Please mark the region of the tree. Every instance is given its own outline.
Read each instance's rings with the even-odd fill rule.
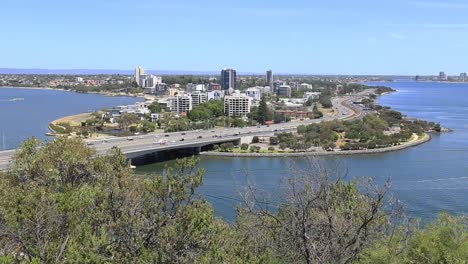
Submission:
[[[141,131],[145,133],[154,132],[156,128],[156,124],[150,121],[146,120],[142,120],[141,122],[140,120]]]
[[[269,141],[271,145],[278,145],[280,142],[278,138],[279,137],[270,137]]]
[[[137,115],[133,113],[122,113],[118,120],[119,126],[119,127],[123,129],[127,129],[131,126],[130,125],[137,123],[139,119]]]
[[[246,122],[239,118],[234,118],[233,120],[232,118],[231,126],[234,127],[239,127],[241,128],[246,126],[247,125]]]
[[[330,168],[326,169],[314,160],[307,159],[306,166],[307,170],[295,169],[285,181],[285,193],[282,199],[273,201],[259,197],[254,188],[249,188],[244,197],[245,207],[241,209],[238,224],[244,238],[256,245],[253,249],[260,255],[268,251],[272,253],[286,263],[350,263],[358,259],[359,254],[381,238],[386,230],[393,227],[387,222],[388,217],[397,216],[400,211],[388,208],[384,211],[384,203],[389,187],[388,183],[382,187],[375,185],[371,179],[361,181],[357,180],[346,182],[342,180],[337,167],[330,173]],[[273,203],[276,209],[272,210]]]
[[[191,263],[203,260],[220,264],[224,255],[217,253],[219,247],[224,247],[223,237],[229,237],[227,225],[215,219],[211,206],[195,194],[195,190],[202,182],[203,170],[198,168],[196,159],[179,160],[162,175],[155,175],[149,178],[133,176],[126,157],[117,149],[113,149],[105,156],[98,156],[81,141],[76,139],[60,138],[39,148],[38,140],[29,140],[24,143],[15,155],[12,171],[0,176],[0,249],[4,258],[14,262],[43,263],[108,263],[112,262],[123,263]]]
[[[152,113],[159,113],[163,110],[162,109],[158,102],[156,101],[152,103],[150,103],[152,104],[148,106],[148,108],[151,112]]]
[[[249,146],[250,145],[246,143],[242,143],[244,144],[241,144],[241,150],[245,150],[243,151],[248,150]]]
[[[266,97],[264,96],[262,96],[258,109],[257,121],[261,124],[263,125],[267,121],[271,121],[273,118],[273,114],[271,110],[268,106],[266,101]]]
[[[224,143],[220,145],[220,151],[223,152],[232,152],[232,151],[234,148],[235,147],[233,143],[229,142],[228,143]]]
[[[441,213],[438,218],[423,228],[419,229],[409,226],[409,228],[403,228],[406,226],[401,226],[391,235],[387,236],[362,253],[359,259],[358,263],[465,263],[468,258],[468,219],[465,217],[457,217],[451,216],[446,213]]]
[[[256,152],[256,153],[260,152],[261,148],[259,146],[251,145],[250,148],[250,152]]]

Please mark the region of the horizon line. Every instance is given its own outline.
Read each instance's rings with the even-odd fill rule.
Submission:
[[[22,75],[30,74],[43,75],[103,75],[107,74],[128,75],[133,75],[134,70],[130,69],[104,69],[82,68],[55,69],[47,68],[0,68],[0,74],[13,75],[13,74]],[[273,71],[273,75],[288,75],[311,76],[387,76],[391,77],[428,76],[438,76],[438,74],[369,74],[329,73],[323,74],[315,73],[299,73],[277,72]],[[159,70],[145,69],[145,72],[154,74],[158,73],[162,75],[182,75],[186,74],[197,75],[217,75],[221,70],[217,71],[213,70],[212,71],[204,70]],[[267,69],[263,72],[238,72],[239,75],[266,75]],[[458,75],[447,75],[450,76],[459,76]]]

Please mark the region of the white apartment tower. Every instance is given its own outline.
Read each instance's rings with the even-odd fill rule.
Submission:
[[[141,77],[145,74],[144,71],[144,70],[141,66],[137,66],[139,67],[135,68],[135,77],[134,75],[135,81],[138,85],[138,86],[142,86],[141,81],[140,82]]]
[[[186,95],[182,94],[184,95],[176,95],[172,97],[169,98],[168,101],[170,108],[171,112],[178,114],[186,114],[190,111],[192,110],[192,98],[190,95]]]
[[[232,94],[234,95],[224,97],[224,110],[225,114],[231,117],[246,117],[248,113],[250,113],[251,104],[252,102],[252,98],[247,96],[244,94]]]
[[[192,108],[194,108],[203,103],[207,102],[207,95],[206,93],[198,92],[194,92],[190,94],[190,95],[192,99]]]

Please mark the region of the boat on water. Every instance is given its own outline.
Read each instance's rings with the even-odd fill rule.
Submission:
[[[23,101],[26,99],[22,98],[13,98],[9,100],[10,102],[19,101]]]

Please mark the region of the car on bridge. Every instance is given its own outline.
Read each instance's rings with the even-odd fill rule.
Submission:
[[[167,144],[167,140],[166,139],[162,139],[158,141],[157,144],[163,145]]]

